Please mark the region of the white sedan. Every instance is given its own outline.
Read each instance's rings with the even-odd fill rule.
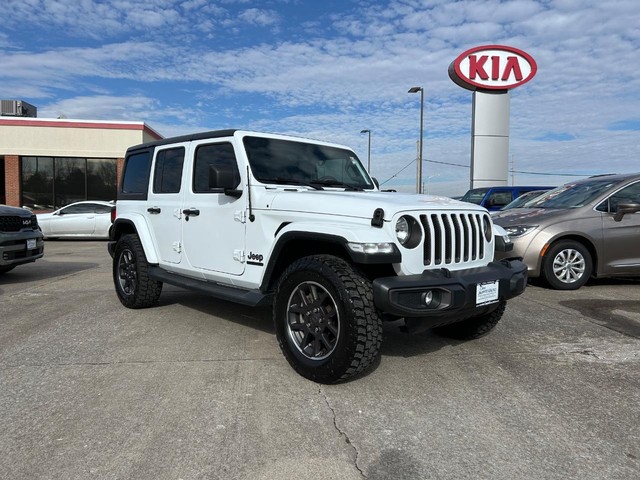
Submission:
[[[66,237],[79,237],[108,238],[110,229],[112,222],[112,212],[115,212],[115,203],[102,201],[83,201],[70,204],[51,213],[41,214],[37,214],[38,223],[45,237],[49,238]]]

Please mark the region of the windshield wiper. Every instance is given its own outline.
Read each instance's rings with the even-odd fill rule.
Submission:
[[[263,183],[265,182],[282,184],[287,185],[296,185],[305,186],[311,188],[315,190],[324,190],[321,186],[311,183],[299,180],[289,178],[276,177],[272,178],[262,178],[258,180]]]
[[[349,191],[364,191],[364,189],[359,187],[354,186],[337,180],[314,180],[310,182],[313,185],[321,185],[329,187],[340,187],[344,188]]]

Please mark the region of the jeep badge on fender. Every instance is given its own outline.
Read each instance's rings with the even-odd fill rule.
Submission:
[[[403,319],[409,333],[435,327],[441,334],[460,339],[473,339],[488,333],[502,317],[508,299],[523,293],[526,283],[526,266],[517,259],[494,260],[494,249],[511,247],[504,230],[494,225],[485,208],[444,198],[380,192],[354,152],[346,146],[288,136],[236,130],[222,130],[176,137],[131,147],[126,154],[118,195],[118,214],[112,228],[108,249],[113,259],[113,279],[118,300],[127,308],[147,308],[157,304],[164,282],[250,306],[272,305],[276,336],[285,358],[300,375],[319,383],[334,383],[364,373],[380,355],[383,322]],[[485,68],[487,60],[478,60],[475,69]]]

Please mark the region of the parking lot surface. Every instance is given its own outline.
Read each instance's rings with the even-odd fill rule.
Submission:
[[[293,372],[279,351],[269,310],[240,306],[166,286],[157,308],[128,311],[116,298],[111,277],[111,261],[103,241],[47,241],[44,258],[0,276],[0,478],[5,479],[455,479],[640,479],[640,280],[593,281],[576,292],[558,292],[531,285],[522,296],[511,301],[501,322],[489,336],[467,343],[441,338],[429,332],[411,337],[393,324],[386,325],[380,363],[367,375],[345,384],[326,386],[307,381]]]

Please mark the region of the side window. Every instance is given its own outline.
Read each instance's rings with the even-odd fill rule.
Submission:
[[[185,151],[184,147],[161,150],[157,153],[154,172],[154,176],[153,193],[178,193],[180,189]]]
[[[81,214],[94,213],[94,204],[76,204],[62,209],[60,213],[63,215],[72,214]]]
[[[488,206],[504,206],[512,201],[512,192],[506,191],[492,192],[486,202]]]
[[[599,205],[596,209],[600,211],[612,213],[617,213],[618,205],[632,203],[640,203],[640,181],[626,187],[612,195],[606,200]]]
[[[196,193],[208,193],[217,185],[210,185],[211,167],[216,167],[222,169],[230,169],[234,177],[236,188],[240,181],[240,176],[234,150],[231,143],[225,142],[221,143],[202,145],[196,148],[194,164],[193,191]]]
[[[95,213],[100,214],[110,213],[113,207],[106,205],[96,204],[94,205],[95,209]]]
[[[147,151],[131,155],[127,158],[124,170],[122,185],[122,193],[127,194],[142,194],[146,195],[148,186],[149,174],[149,170],[150,152]]]

